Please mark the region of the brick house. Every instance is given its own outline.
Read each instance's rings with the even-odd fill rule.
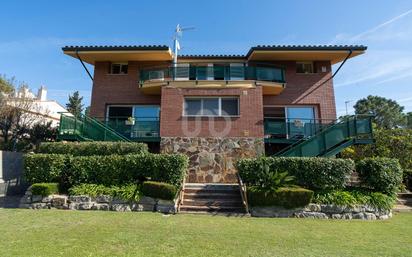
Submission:
[[[64,53],[94,66],[94,73],[90,116],[102,120],[109,126],[131,140],[148,143],[151,150],[166,153],[178,152],[188,154],[191,163],[187,178],[188,182],[236,182],[234,161],[241,157],[250,157],[275,153],[298,141],[316,134],[324,126],[337,119],[332,74],[332,65],[340,63],[365,52],[366,46],[261,46],[253,47],[244,55],[183,55],[178,57],[178,62],[174,65],[172,52],[168,46],[94,46],[87,47],[69,46],[63,48]]]

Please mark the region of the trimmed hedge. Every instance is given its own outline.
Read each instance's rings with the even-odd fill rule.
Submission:
[[[58,183],[36,183],[31,186],[31,191],[33,195],[39,195],[46,196],[59,193],[59,187]]]
[[[143,195],[150,197],[167,200],[174,200],[177,194],[177,188],[173,185],[165,183],[153,181],[147,181],[143,183],[141,190]]]
[[[148,179],[169,183],[179,187],[182,181],[186,171],[188,163],[187,156],[179,154],[167,154],[169,155],[157,154],[123,155],[91,156],[82,156],[74,157],[69,155],[45,154],[27,154],[25,158],[24,166],[25,170],[25,176],[28,182],[32,183],[41,182],[59,182],[63,191],[69,189],[70,187],[84,183],[99,184],[107,186],[129,184]]]
[[[303,207],[307,205],[311,202],[314,192],[310,190],[302,188],[280,188],[275,191],[267,192],[260,190],[255,187],[248,187],[248,201],[251,206],[281,206],[287,208],[292,208]]]
[[[403,172],[399,162],[397,159],[385,158],[366,158],[356,163],[356,169],[359,175],[362,185],[375,191],[390,195],[394,194],[398,191],[402,181]]]
[[[242,159],[235,164],[241,177],[244,182],[252,186],[259,184],[259,180],[263,175],[265,166],[269,166],[271,171],[288,172],[288,174],[294,176],[297,184],[301,186],[315,190],[336,189],[343,189],[348,177],[355,168],[355,164],[352,160],[344,159],[325,158],[313,157],[258,157],[260,158]]]
[[[69,154],[75,156],[81,156],[104,155],[110,155],[114,154],[119,155],[134,154],[138,154],[147,153],[148,149],[147,145],[143,143],[129,142],[101,142],[97,141],[95,142],[47,142],[43,143],[39,146],[38,153],[51,154]]]
[[[63,155],[55,154],[29,154],[24,156],[24,175],[27,181],[30,183],[54,182],[58,182],[61,172],[66,166],[67,156]]]

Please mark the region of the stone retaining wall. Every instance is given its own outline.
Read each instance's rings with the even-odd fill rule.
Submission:
[[[179,153],[186,154],[189,158],[189,168],[186,182],[193,183],[237,183],[236,170],[234,166],[235,162],[241,158],[249,158],[264,155],[264,145],[263,138],[243,137],[230,137],[226,138],[212,137],[205,138],[175,137],[161,137],[160,149],[162,153]]]
[[[373,220],[385,220],[393,216],[391,210],[380,210],[376,208],[369,206],[365,205],[361,205],[352,207],[348,207],[324,204],[310,204],[304,208],[292,209],[287,209],[280,207],[275,206],[263,207],[254,207],[250,208],[251,216],[256,217],[291,217],[302,218],[325,219],[345,219],[350,220],[350,219]]]
[[[56,195],[43,196],[37,195],[32,195],[30,191],[28,190],[20,202],[20,208],[39,209],[50,209],[55,208],[55,209],[78,210],[91,210],[114,211],[126,212],[131,211],[148,211],[166,213],[176,213],[176,205],[174,201],[171,201],[156,199],[149,197],[143,197],[137,202],[130,202],[104,195],[96,197],[92,197],[83,195],[76,196]]]

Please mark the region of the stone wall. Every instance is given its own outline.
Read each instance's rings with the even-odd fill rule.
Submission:
[[[175,201],[162,200],[144,196],[137,202],[129,202],[122,199],[115,198],[105,195],[94,197],[83,195],[74,196],[58,195],[40,196],[42,195],[32,195],[32,194],[29,188],[22,199],[21,197],[19,208],[38,209],[55,209],[78,210],[90,210],[113,211],[125,212],[136,211],[146,211],[166,213],[176,213],[176,205]]]
[[[241,137],[237,138],[200,138],[178,137],[162,137],[160,147],[162,153],[179,153],[186,154],[189,158],[189,166],[188,175],[185,182],[194,183],[237,183],[236,170],[234,166],[236,161],[241,158],[256,157],[264,154],[264,143],[262,138]]]
[[[18,152],[0,151],[0,196],[5,195],[14,195],[23,194],[27,187],[27,185],[23,179],[23,154]]]
[[[366,205],[360,205],[352,207],[339,206],[326,204],[310,204],[304,208],[291,209],[287,209],[280,207],[275,206],[263,207],[254,207],[250,208],[251,216],[258,217],[291,217],[302,218],[325,219],[345,219],[350,220],[350,219],[373,220],[384,220],[393,216],[391,210],[380,210],[374,207]]]

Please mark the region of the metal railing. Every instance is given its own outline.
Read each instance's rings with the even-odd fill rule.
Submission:
[[[331,125],[320,131],[315,135],[276,154],[279,156],[297,156],[301,157],[306,156],[332,156],[347,147],[354,144],[367,144],[373,142],[372,116],[366,115],[355,115],[344,119],[332,125]]]
[[[135,117],[130,120],[130,117],[118,116],[114,116],[106,118],[98,118],[104,124],[123,136],[131,140],[157,139],[160,138],[160,122],[159,117]]]
[[[81,114],[76,117],[70,113],[61,113],[58,134],[58,138],[62,140],[79,140],[102,141],[130,141],[121,135],[111,128],[106,126],[102,123],[96,119],[85,115]]]
[[[290,119],[282,117],[264,117],[264,133],[266,137],[273,138],[301,139],[310,137],[316,134],[332,124],[336,123],[336,120],[328,119],[298,119],[296,118]]]
[[[281,83],[285,83],[285,72],[284,68],[276,67],[252,66],[241,66],[219,65],[212,66],[192,66],[182,67],[183,66],[172,67],[174,66],[145,69],[140,70],[140,82],[141,84],[147,81],[162,81],[167,80],[167,81],[190,80],[222,80],[226,81],[235,80],[252,80],[276,82]]]

